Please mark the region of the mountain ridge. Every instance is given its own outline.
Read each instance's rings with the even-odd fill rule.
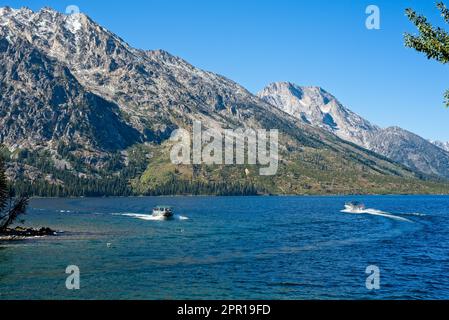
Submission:
[[[431,140],[429,141],[438,147],[444,150],[445,151],[449,152],[449,142],[445,142],[439,141]]]
[[[289,82],[279,82],[270,84],[258,93],[259,97],[290,114],[317,127],[322,128],[336,135],[342,139],[353,143],[387,157],[410,168],[427,174],[444,178],[449,178],[449,153],[440,146],[436,146],[430,142],[411,132],[398,127],[381,128],[356,114],[344,106],[332,95],[320,87],[302,87]]]
[[[365,136],[365,132],[360,133],[355,127],[361,127],[368,131],[379,131],[380,127],[371,124],[371,123],[345,107],[332,95],[321,87],[313,86],[301,87],[289,82],[277,82],[269,85],[257,94],[259,97],[290,114],[314,125],[325,129],[335,134],[345,140],[355,143],[364,147],[368,146],[369,137]],[[346,124],[343,129],[340,124]]]

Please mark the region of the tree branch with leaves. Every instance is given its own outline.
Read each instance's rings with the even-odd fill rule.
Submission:
[[[406,46],[414,49],[425,54],[428,59],[433,59],[444,64],[449,63],[449,33],[445,30],[439,27],[434,27],[425,16],[418,14],[412,9],[406,9],[406,15],[411,22],[416,26],[419,32],[419,35],[412,35],[408,33],[405,33],[404,38]],[[449,10],[443,2],[440,2],[436,5],[446,23],[449,23]],[[444,95],[446,106],[449,107],[449,91],[446,91]]]

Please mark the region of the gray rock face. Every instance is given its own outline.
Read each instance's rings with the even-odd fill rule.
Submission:
[[[412,133],[397,127],[384,129],[372,124],[343,106],[335,97],[318,87],[302,87],[286,82],[270,84],[258,94],[263,100],[271,104],[305,122],[333,133],[339,137],[387,157],[408,167],[426,174],[442,177],[449,178],[449,153],[444,150],[449,150],[448,145],[441,144],[438,148],[430,142]]]
[[[370,143],[370,149],[394,160],[402,163],[410,168],[429,174],[449,178],[449,154],[445,151],[439,148],[417,135],[398,127],[390,127],[379,132]]]
[[[100,148],[106,150],[117,150],[139,141],[140,133],[120,119],[118,106],[84,89],[72,74],[68,68],[42,54],[28,43],[20,39],[10,43],[4,39],[0,39],[0,60],[2,64],[0,71],[0,90],[2,94],[0,101],[0,141],[14,148],[31,148],[37,145],[51,147],[56,146],[58,142],[74,143],[86,147]]]
[[[358,115],[346,108],[333,96],[321,88],[317,87],[302,87],[286,82],[270,84],[257,95],[265,101],[298,118],[317,127],[319,127],[331,132],[343,139],[357,144],[364,147],[368,147],[369,142],[380,128],[372,124]]]

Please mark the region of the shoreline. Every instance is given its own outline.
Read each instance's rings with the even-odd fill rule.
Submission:
[[[385,196],[387,197],[404,196],[410,197],[415,196],[449,196],[449,191],[448,193],[422,194],[419,193],[415,194],[402,194],[398,193],[386,194],[283,194],[249,195],[169,195],[147,196],[143,195],[131,196],[91,196],[93,197],[85,196],[52,197],[33,196],[28,198],[31,200],[59,199],[109,199],[107,198],[115,199],[150,198],[180,198],[185,197],[190,198],[205,198],[207,197],[222,198],[243,197],[248,198],[271,197],[275,198],[278,197],[356,197]]]
[[[0,241],[9,241],[22,240],[37,239],[48,237],[53,237],[58,236],[58,232],[47,227],[35,228],[30,228],[17,227],[11,228],[6,229],[4,233],[0,233]]]

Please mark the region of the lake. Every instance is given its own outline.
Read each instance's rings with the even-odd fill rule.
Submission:
[[[65,232],[55,237],[0,243],[0,299],[449,299],[449,196],[360,196],[354,197],[158,197],[122,198],[33,199],[26,217],[26,226],[46,226]],[[177,215],[173,221],[154,221],[145,216],[157,204],[174,206]],[[68,265],[76,265],[80,271],[80,290],[67,290],[65,283],[68,276],[65,272]],[[365,269],[372,265],[379,267],[380,289],[367,290]],[[365,214],[341,213],[345,203],[351,200],[363,201],[369,209]]]

